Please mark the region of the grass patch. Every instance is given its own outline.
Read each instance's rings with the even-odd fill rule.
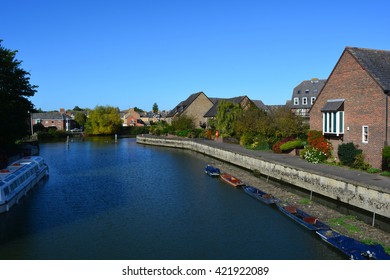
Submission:
[[[347,230],[350,233],[356,233],[362,230],[358,227],[350,223],[356,220],[356,217],[349,215],[346,216],[343,216],[338,218],[330,219],[329,222],[330,226],[336,227],[334,226],[340,226]]]
[[[380,169],[374,168],[369,168],[368,170],[367,168],[367,172],[372,174],[376,173],[380,173],[382,171]]]
[[[309,205],[313,202],[308,198],[302,198],[299,202],[299,204],[305,205]]]
[[[381,173],[380,174],[380,175],[388,177],[390,177],[390,171],[385,171]]]

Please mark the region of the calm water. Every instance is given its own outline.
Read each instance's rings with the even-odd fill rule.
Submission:
[[[49,165],[50,171],[49,179],[37,187],[24,199],[8,213],[0,215],[0,259],[7,259],[285,259],[342,259],[343,257],[319,239],[315,233],[306,230],[278,212],[276,208],[261,204],[241,191],[226,185],[218,179],[211,178],[203,173],[204,165],[212,160],[208,157],[187,151],[136,144],[135,139],[119,139],[118,144],[104,138],[80,142],[71,142],[69,150],[64,143],[41,144],[41,154]]]

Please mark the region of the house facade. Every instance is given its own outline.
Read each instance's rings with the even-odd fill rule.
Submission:
[[[172,120],[182,115],[188,116],[193,118],[196,127],[206,127],[206,119],[204,116],[206,112],[210,110],[210,108],[214,105],[212,101],[206,96],[204,92],[199,92],[191,95],[185,100],[181,102],[167,114],[166,118],[167,124],[172,124]]]
[[[305,80],[295,87],[293,91],[291,102],[291,111],[296,115],[303,117],[307,121],[309,121],[309,112],[317,97],[319,93],[323,87],[326,81],[325,79],[320,79],[314,78],[310,80]]]
[[[130,108],[127,112],[122,115],[121,114],[122,121],[122,125],[125,126],[145,126],[145,124],[141,119],[141,117],[139,113],[132,108]]]
[[[39,123],[43,125],[43,126],[47,128],[54,127],[58,130],[61,130],[68,131],[76,127],[76,123],[69,115],[68,116],[62,108],[59,112],[55,112],[37,113],[33,113],[31,117],[32,126]]]
[[[383,147],[389,143],[389,108],[388,98],[390,94],[390,51],[346,47],[317,98],[310,112],[310,129],[322,131],[325,136],[333,145],[335,158],[337,158],[338,146],[343,143],[353,142],[363,153],[367,162],[376,168],[381,168]]]

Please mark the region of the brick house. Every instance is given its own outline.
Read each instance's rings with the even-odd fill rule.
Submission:
[[[291,111],[296,115],[303,117],[305,121],[309,122],[309,113],[310,109],[314,103],[319,93],[323,87],[326,81],[325,79],[318,79],[314,78],[310,80],[305,80],[295,87],[293,91],[291,102]]]
[[[141,117],[139,113],[134,110],[134,108],[132,108],[127,111],[127,112],[123,114],[122,118],[123,124],[123,126],[145,126],[145,124],[141,119]]]
[[[389,118],[389,107],[388,98],[390,94],[390,51],[367,49],[362,48],[346,47],[319,95],[310,112],[310,129],[322,131],[326,138],[330,140],[334,148],[334,154],[337,159],[337,152],[339,144],[352,142],[362,150],[366,161],[376,168],[381,168],[383,147],[388,144]]]
[[[75,127],[76,127],[76,122],[70,117],[72,116],[67,115],[63,109],[61,109],[60,112],[54,111],[56,112],[34,113],[32,114],[31,119],[32,125],[34,125],[40,123],[45,127],[47,128],[54,127],[58,130],[61,130],[68,131]]]
[[[172,124],[173,119],[183,115],[189,116],[193,118],[195,123],[195,127],[205,127],[206,123],[206,119],[204,116],[207,111],[213,106],[213,102],[206,96],[204,92],[199,92],[191,95],[185,100],[181,102],[167,114],[166,118],[167,124]]]

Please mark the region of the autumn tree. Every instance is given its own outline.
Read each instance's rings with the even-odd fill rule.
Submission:
[[[122,121],[120,115],[119,108],[108,106],[96,106],[95,109],[90,111],[89,116],[85,125],[85,132],[91,134],[97,135],[102,134],[107,135],[117,133],[120,129],[122,125]]]
[[[28,98],[35,95],[37,86],[31,85],[30,82],[30,74],[21,68],[21,62],[15,58],[17,51],[12,51],[3,47],[0,39],[0,147],[11,145],[17,140],[27,135],[29,130],[29,122],[30,114],[33,109],[33,105]]]

